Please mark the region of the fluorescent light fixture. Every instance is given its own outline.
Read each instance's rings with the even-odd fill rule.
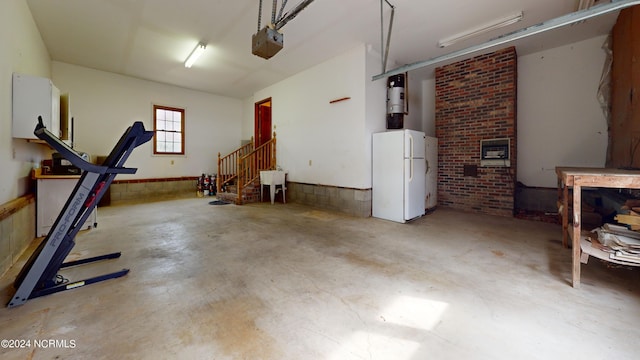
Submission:
[[[192,66],[202,54],[206,48],[206,44],[200,42],[193,50],[187,58],[184,63],[185,68],[191,68]]]
[[[480,26],[441,40],[438,43],[438,47],[443,48],[449,46],[460,41],[466,40],[481,34],[497,29],[513,24],[522,20],[523,16],[523,12],[521,11],[517,13]]]

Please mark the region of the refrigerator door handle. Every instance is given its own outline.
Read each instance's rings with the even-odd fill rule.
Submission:
[[[410,172],[408,182],[412,182],[414,175],[414,159],[410,159],[409,161],[410,165]]]
[[[409,132],[408,136],[410,149],[410,155],[409,153],[410,159],[413,159],[414,155],[414,141],[413,137]]]
[[[414,153],[414,141],[413,137],[411,133],[407,133],[410,149],[409,156],[410,168],[410,172],[408,182],[412,182],[414,175],[414,157],[413,159]]]
[[[411,163],[411,172],[409,182],[413,181],[414,173],[414,160],[412,160]]]

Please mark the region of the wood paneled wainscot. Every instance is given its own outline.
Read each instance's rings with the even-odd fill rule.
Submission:
[[[608,258],[607,253],[599,252],[592,248],[587,240],[583,240],[581,234],[581,192],[583,187],[620,188],[640,189],[640,171],[602,168],[557,167],[556,172],[558,179],[558,190],[562,200],[561,212],[562,218],[563,246],[567,247],[567,236],[570,235],[572,242],[572,284],[574,288],[578,288],[580,284],[581,261],[586,263],[589,256],[594,256],[604,260],[612,262],[617,262]],[[568,218],[569,187],[573,187],[572,212],[572,230],[568,230],[569,216]],[[628,263],[624,264],[633,265]]]

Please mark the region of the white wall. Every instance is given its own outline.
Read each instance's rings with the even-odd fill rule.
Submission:
[[[422,86],[423,80],[417,77],[410,71],[407,76],[405,94],[408,100],[408,109],[408,113],[404,118],[404,128],[413,130],[424,131],[423,125],[423,103],[426,99],[422,95],[423,91]]]
[[[152,104],[186,108],[185,121],[186,143],[184,156],[153,155],[151,141],[137,148],[126,163],[127,167],[138,167],[138,172],[134,175],[118,175],[118,179],[135,178],[157,178],[187,176],[195,176],[205,173],[216,173],[217,155],[219,151],[224,155],[234,150],[239,146],[242,124],[242,104],[240,100],[124,76],[54,61],[52,66],[53,80],[60,90],[70,94],[71,113],[75,121],[75,149],[95,155],[107,155],[127,128],[135,121],[142,121],[147,130],[153,130],[152,115]]]
[[[528,186],[541,187],[557,187],[555,171],[556,166],[604,167],[607,144],[607,124],[597,99],[597,91],[605,60],[605,53],[601,48],[607,36],[601,36],[580,42],[518,57],[518,96],[517,111],[518,163],[517,174],[518,180]],[[435,81],[432,77],[422,80],[422,118],[424,131],[428,134],[435,133]]]
[[[386,83],[384,79],[372,81],[372,77],[380,73],[380,54],[363,44],[337,57],[274,85],[256,92],[253,96],[243,101],[243,139],[253,137],[254,119],[254,103],[269,97],[273,100],[272,116],[278,139],[278,165],[289,172],[288,180],[297,182],[366,189],[371,188],[371,134],[386,131]],[[411,78],[409,84],[410,107],[409,115],[405,117],[404,128],[427,131],[430,136],[435,134],[433,100],[423,98],[424,90],[434,86],[434,81]],[[350,100],[329,104],[330,100],[349,96]]]
[[[557,187],[557,182],[554,170],[556,166],[603,167],[605,163],[607,143],[607,124],[597,99],[597,91],[605,60],[605,54],[601,47],[607,37],[601,36],[573,44],[519,57],[518,62],[518,122],[517,126],[518,140],[518,165],[517,172],[518,180],[528,186],[547,187]]]
[[[360,188],[370,188],[370,133],[385,131],[385,80],[371,81],[371,77],[379,72],[379,58],[363,45],[345,54],[256,93],[253,98],[244,101],[243,138],[250,138],[253,132],[253,102],[269,97],[274,99],[273,122],[277,127],[278,137],[279,165],[288,170],[291,181]],[[552,187],[556,185],[555,166],[604,166],[607,143],[606,123],[596,96],[605,56],[600,48],[606,37],[599,37],[518,58],[518,180],[529,186]],[[410,81],[410,109],[404,127],[425,131],[429,135],[435,135],[435,82],[434,78],[420,79],[412,77]],[[365,63],[364,88],[364,114],[361,100],[352,95],[363,91],[357,83],[362,73],[361,66]],[[351,100],[329,106],[328,100],[351,95]]]
[[[372,134],[386,131],[386,113],[387,83],[387,79],[381,79],[374,81],[371,80],[373,76],[379,74],[381,70],[381,54],[371,50],[371,46],[367,46],[365,55],[366,73],[364,81],[365,83],[365,95],[366,99],[365,106],[365,129],[363,134],[364,140],[362,149],[365,167],[364,171],[367,177],[366,188],[372,188]],[[395,62],[391,62],[393,66],[397,66]]]
[[[371,175],[370,170],[371,157],[370,141],[372,128],[367,119],[368,94],[372,92],[369,87],[378,87],[385,86],[379,82],[371,83],[372,69],[370,75],[367,66],[368,53],[364,44],[343,54],[255,93],[251,103],[270,97],[273,99],[272,120],[276,127],[277,137],[278,165],[289,172],[288,181],[355,188],[371,188]],[[382,114],[378,129],[384,129],[384,95],[382,95]],[[247,129],[253,126],[247,124],[249,117],[245,116],[244,136],[249,135]],[[348,100],[332,104],[328,102],[343,97],[351,97]],[[246,113],[249,106],[245,106]]]
[[[50,78],[50,65],[51,61],[25,0],[2,0],[0,4],[0,167],[2,174],[0,178],[0,204],[7,202],[25,194],[29,191],[28,187],[30,172],[33,162],[41,159],[46,149],[41,145],[26,142],[25,140],[13,139],[11,135],[12,121],[12,72],[22,73]],[[36,124],[34,120],[34,129]]]
[[[422,118],[422,124],[423,130],[427,136],[435,137],[435,80],[432,76],[431,78],[425,79],[421,81],[422,102],[420,105],[422,106],[421,114]]]
[[[255,119],[254,108],[255,102],[259,101],[261,100],[254,100],[253,96],[242,100],[242,130],[241,128],[242,135],[242,139],[247,140],[251,139],[254,135]]]

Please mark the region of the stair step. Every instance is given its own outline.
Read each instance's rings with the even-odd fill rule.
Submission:
[[[261,201],[260,194],[260,184],[259,180],[255,180],[255,181],[242,188],[242,203],[253,203]],[[227,185],[224,192],[218,193],[218,198],[223,200],[237,203],[238,198],[237,189],[237,185]]]

